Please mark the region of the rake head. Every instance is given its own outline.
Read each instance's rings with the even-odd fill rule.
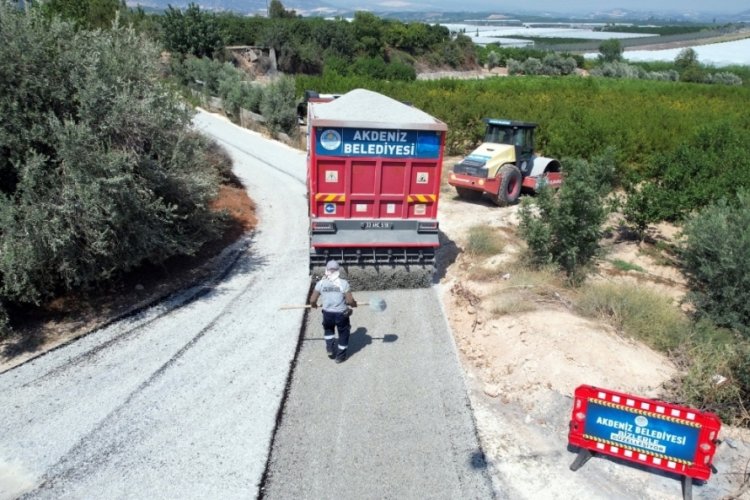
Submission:
[[[387,306],[385,300],[381,298],[373,298],[366,302],[361,305],[367,305],[372,310],[376,312],[381,312],[385,311]]]

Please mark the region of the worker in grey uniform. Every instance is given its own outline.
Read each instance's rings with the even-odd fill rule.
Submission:
[[[357,304],[352,295],[349,283],[340,276],[340,266],[335,260],[331,260],[326,265],[325,275],[317,282],[310,299],[311,308],[317,308],[318,297],[322,298],[322,308],[324,337],[329,358],[334,359],[336,363],[343,363],[347,358],[347,351],[351,326],[350,322],[351,306],[356,308]],[[338,330],[338,343],[335,337],[335,329]]]

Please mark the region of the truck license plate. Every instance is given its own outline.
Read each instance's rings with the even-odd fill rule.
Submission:
[[[392,223],[388,222],[364,222],[363,225],[363,229],[391,229],[391,227]]]

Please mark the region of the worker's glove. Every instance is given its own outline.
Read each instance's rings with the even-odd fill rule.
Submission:
[[[351,307],[357,307],[357,303],[356,300],[352,300],[351,303],[347,304]]]
[[[345,317],[350,317],[353,313],[353,309],[351,308],[347,308],[345,312],[343,313]]]
[[[318,307],[316,302],[310,302],[310,306],[312,309],[316,309]]]

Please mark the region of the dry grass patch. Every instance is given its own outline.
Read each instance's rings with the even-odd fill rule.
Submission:
[[[520,294],[505,294],[493,296],[490,300],[490,304],[489,311],[494,319],[502,316],[527,312],[533,311],[537,309],[536,305],[531,294],[524,293]]]
[[[465,250],[471,257],[484,257],[498,254],[502,252],[507,243],[505,236],[495,228],[483,225],[479,226],[472,226],[469,230],[465,246]]]
[[[689,334],[690,322],[672,303],[668,297],[643,287],[620,283],[596,283],[582,287],[575,306],[582,315],[601,320],[611,325],[620,333],[644,342],[654,348],[667,352],[680,346]]]
[[[470,267],[467,273],[468,280],[479,282],[494,282],[503,280],[505,276],[509,274],[508,268],[508,264],[499,264],[495,265],[475,265]]]
[[[497,317],[509,314],[528,312],[538,309],[540,304],[547,303],[567,303],[564,294],[564,289],[560,276],[551,269],[534,270],[517,263],[504,269],[502,280],[492,292],[489,297],[490,305],[489,309],[493,316]]]

